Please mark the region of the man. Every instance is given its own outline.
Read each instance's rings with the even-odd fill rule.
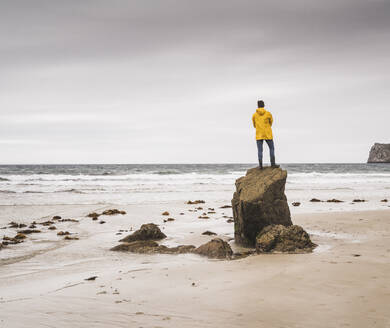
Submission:
[[[269,148],[270,152],[271,167],[278,167],[280,166],[275,164],[274,144],[273,141],[272,129],[271,127],[273,122],[273,118],[271,113],[264,109],[264,101],[259,99],[258,103],[258,107],[255,114],[254,113],[252,117],[253,125],[256,130],[256,139],[258,151],[259,168],[262,169],[263,167],[263,141],[265,140]]]

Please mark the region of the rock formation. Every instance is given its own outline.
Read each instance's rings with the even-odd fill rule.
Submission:
[[[245,246],[254,247],[256,242],[256,237],[261,230],[265,227],[272,224],[277,224],[287,226],[292,225],[289,208],[286,197],[284,193],[287,175],[287,171],[277,168],[268,167],[261,170],[257,168],[253,168],[248,170],[245,176],[236,180],[236,191],[233,197],[232,202],[234,222],[235,238],[236,243]]]
[[[287,175],[287,172],[279,168],[268,168],[260,170],[257,168],[247,170],[247,175],[236,180],[236,190],[232,200],[235,229],[235,242],[244,246],[256,247],[257,253],[282,252],[296,253],[311,252],[317,245],[311,242],[310,238],[306,231],[301,227],[296,225],[292,225],[288,204],[284,192]]]
[[[256,241],[256,249],[258,253],[279,252],[299,253],[304,252],[309,252],[318,245],[311,242],[310,238],[306,231],[301,227],[296,225],[288,226],[288,227],[281,225],[269,225],[262,230],[257,236]]]
[[[371,148],[371,149],[369,153],[369,157],[367,163],[390,163],[390,144],[385,144],[375,143]]]

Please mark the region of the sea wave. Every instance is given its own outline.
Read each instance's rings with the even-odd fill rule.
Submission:
[[[180,174],[183,172],[175,171],[158,171],[154,172],[151,172],[151,174],[162,175],[173,175]]]
[[[354,177],[386,177],[390,178],[390,171],[389,173],[369,172],[360,173],[342,172],[331,172],[333,173],[327,172],[319,172],[314,171],[310,172],[294,172],[288,173],[289,177],[333,177],[337,178],[344,177],[348,178],[349,177],[353,178]]]
[[[71,188],[73,189],[58,190],[53,192],[60,193],[75,193],[82,194],[86,193],[82,191],[77,189]]]

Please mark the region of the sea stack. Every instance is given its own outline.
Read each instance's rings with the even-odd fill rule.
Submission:
[[[375,143],[371,148],[371,149],[369,153],[369,157],[367,163],[390,163],[390,144],[385,144]]]
[[[302,227],[292,224],[288,203],[284,192],[287,175],[287,171],[277,168],[270,167],[265,169],[253,168],[248,170],[245,176],[236,180],[236,191],[233,196],[232,203],[235,228],[235,242],[243,246],[250,247],[256,247],[257,253],[268,253],[277,252],[298,253],[311,252],[317,245],[311,242],[309,235]]]
[[[236,180],[236,191],[233,196],[232,203],[234,222],[235,242],[240,245],[250,247],[255,247],[256,242],[256,238],[262,229],[269,225],[276,225],[291,226],[292,224],[288,203],[284,192],[287,175],[287,171],[277,168],[268,167],[261,170],[258,168],[253,168],[248,170],[245,176]]]

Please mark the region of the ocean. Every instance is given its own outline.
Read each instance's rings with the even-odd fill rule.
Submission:
[[[214,201],[230,202],[235,188],[234,181],[245,173],[247,169],[255,166],[255,164],[131,164],[115,165],[107,164],[105,165],[0,165],[0,205],[75,205],[79,204],[102,205],[123,205],[161,203],[175,201],[184,201],[192,199],[203,199]],[[282,168],[288,171],[286,194],[289,202],[300,202],[308,204],[301,210],[317,211],[366,209],[379,209],[389,206],[380,199],[390,198],[390,165],[386,164],[282,164]],[[339,204],[316,204],[308,202],[312,197],[324,200],[336,198],[346,202]],[[363,204],[352,204],[351,201],[356,198],[368,200]]]

